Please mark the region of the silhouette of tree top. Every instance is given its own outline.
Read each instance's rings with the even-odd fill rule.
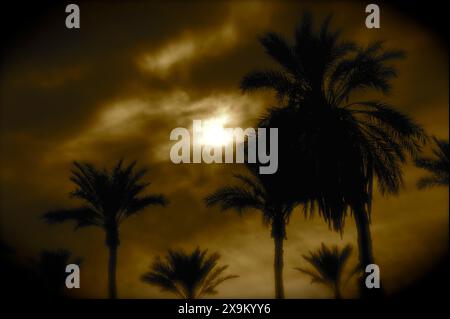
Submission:
[[[344,268],[351,254],[352,250],[351,245],[347,245],[341,250],[335,245],[330,248],[322,243],[321,247],[315,251],[310,251],[308,255],[303,255],[303,257],[308,263],[312,265],[315,271],[303,268],[294,268],[312,277],[312,283],[320,283],[330,287],[334,291],[336,300],[337,299],[341,298],[341,293],[340,288],[342,281],[341,279]]]
[[[217,286],[223,282],[230,279],[239,277],[235,275],[223,275],[224,271],[229,267],[227,265],[219,266],[218,263],[220,257],[219,253],[215,253],[208,255],[208,251],[197,248],[191,253],[187,253],[182,250],[169,250],[163,261],[158,257],[150,267],[150,271],[144,274],[140,279],[144,282],[161,288],[161,290],[170,292],[184,299],[193,299],[200,298],[205,295],[213,295],[217,294]]]
[[[91,226],[108,227],[108,224],[114,223],[118,225],[125,219],[140,212],[146,207],[158,205],[165,206],[168,202],[166,198],[161,194],[151,195],[142,195],[143,191],[151,184],[148,182],[141,181],[148,169],[140,169],[135,172],[136,160],[127,166],[123,166],[123,160],[120,160],[113,169],[109,170],[105,169],[99,170],[89,163],[80,163],[75,161],[70,180],[76,185],[76,189],[71,193],[71,197],[80,199],[86,202],[86,206],[70,209],[61,209],[44,214],[44,219],[49,223],[61,223],[69,220],[73,220],[77,223],[76,228]]]
[[[450,163],[449,159],[450,155],[449,146],[449,142],[444,140],[440,140],[434,137],[433,139],[435,144],[433,151],[434,158],[424,157],[420,157],[416,159],[416,166],[423,169],[427,170],[430,174],[427,176],[423,177],[418,181],[417,185],[419,189],[435,186],[449,185],[449,177]]]
[[[252,71],[243,78],[240,86],[244,92],[259,89],[269,89],[275,92],[279,101],[279,106],[270,108],[260,121],[261,127],[277,127],[279,131],[279,168],[280,180],[290,181],[299,198],[305,199],[306,207],[311,213],[316,209],[332,229],[342,232],[348,212],[352,212],[358,231],[358,243],[361,267],[374,262],[371,244],[370,223],[374,183],[375,179],[382,194],[397,194],[403,185],[403,175],[402,164],[406,163],[408,156],[415,158],[427,139],[424,130],[407,115],[381,100],[360,98],[361,94],[371,91],[386,95],[391,91],[392,81],[398,75],[394,63],[406,55],[400,50],[387,50],[383,42],[377,41],[365,46],[360,46],[350,41],[341,41],[340,32],[331,30],[331,17],[326,18],[319,28],[315,28],[310,14],[306,14],[296,28],[292,44],[276,33],[270,32],[261,37],[260,41],[266,53],[278,64],[277,68]],[[361,278],[361,289],[367,293],[363,278]]]
[[[274,240],[274,245],[275,251],[274,255],[275,297],[280,299],[284,298],[283,269],[283,243],[286,238],[286,226],[294,208],[300,201],[296,198],[291,196],[287,189],[291,187],[278,178],[277,174],[267,175],[259,174],[255,166],[251,164],[247,164],[246,166],[250,175],[233,175],[242,184],[238,186],[226,186],[219,189],[205,198],[205,202],[207,206],[217,205],[224,211],[231,209],[235,210],[240,214],[249,209],[255,209],[261,212],[263,223],[271,227],[271,235]]]
[[[169,201],[161,194],[143,194],[150,183],[142,181],[147,169],[135,169],[136,160],[127,166],[123,165],[123,160],[119,160],[117,164],[110,170],[106,169],[99,170],[89,163],[74,162],[70,179],[76,186],[75,190],[71,193],[71,197],[79,199],[85,202],[84,206],[75,208],[55,210],[44,214],[43,218],[50,224],[72,221],[76,222],[75,229],[90,226],[96,226],[102,228],[106,235],[106,245],[109,250],[109,266],[108,270],[109,294],[110,298],[116,298],[116,276],[117,250],[120,243],[119,236],[119,225],[127,218],[143,211],[146,207],[159,205],[164,207]]]

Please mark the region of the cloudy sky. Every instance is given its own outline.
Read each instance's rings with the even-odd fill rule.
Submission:
[[[405,49],[408,58],[398,63],[399,75],[387,100],[414,118],[431,134],[448,139],[448,47],[428,29],[386,5],[382,6],[381,28],[368,30],[365,26],[364,4],[357,2],[278,2],[248,1],[136,2],[81,2],[81,30],[66,30],[64,6],[56,6],[31,22],[30,27],[21,33],[2,57],[0,91],[0,229],[2,236],[25,259],[35,255],[43,248],[66,248],[83,258],[81,288],[78,294],[85,297],[106,297],[107,259],[103,232],[98,229],[83,229],[73,233],[71,224],[48,226],[39,217],[50,209],[75,206],[79,203],[67,197],[72,188],[68,178],[72,160],[89,161],[101,166],[109,166],[123,156],[149,168],[150,191],[165,193],[171,203],[167,208],[152,208],[124,223],[121,229],[118,270],[119,297],[158,298],[171,296],[141,282],[139,278],[156,255],[162,254],[169,248],[193,249],[198,246],[222,253],[222,263],[230,265],[229,272],[241,276],[219,287],[219,297],[273,297],[273,243],[257,212],[250,212],[243,217],[206,208],[201,201],[209,192],[232,181],[231,175],[242,168],[235,164],[219,165],[194,164],[176,165],[169,160],[170,132],[175,127],[191,127],[192,120],[225,118],[227,127],[251,127],[274,97],[266,93],[244,94],[238,88],[239,81],[248,71],[273,66],[258,43],[257,37],[270,29],[290,38],[304,10],[311,10],[318,21],[333,13],[333,27],[342,29],[342,36],[362,44],[375,40],[386,40],[386,47]],[[406,188],[395,198],[375,197],[372,229],[374,253],[388,292],[393,292],[412,283],[428,272],[448,250],[448,189],[418,191],[414,185],[423,172],[408,165],[405,169]],[[285,289],[288,298],[313,298],[332,297],[325,287],[310,284],[310,279],[292,268],[305,265],[301,255],[319,246],[321,242],[356,245],[354,223],[348,219],[343,237],[330,231],[320,219],[306,219],[296,210],[287,229],[288,238],[285,250]],[[344,296],[354,296],[356,292],[354,282],[344,288]],[[356,250],[350,264],[356,264]]]

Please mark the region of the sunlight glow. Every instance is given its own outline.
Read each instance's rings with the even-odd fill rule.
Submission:
[[[206,145],[219,146],[223,146],[227,145],[233,141],[232,133],[228,132],[223,128],[228,119],[224,114],[223,116],[212,118],[203,122],[202,133],[202,144]]]

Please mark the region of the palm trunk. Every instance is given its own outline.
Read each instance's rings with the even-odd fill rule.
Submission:
[[[285,227],[283,218],[281,216],[274,220],[272,224],[272,236],[274,240],[275,249],[274,258],[274,268],[275,290],[275,299],[284,299],[283,271],[283,247],[285,236]]]
[[[112,299],[116,299],[117,297],[116,281],[117,251],[117,246],[113,247],[109,247],[109,253],[108,274],[108,286],[109,298]]]
[[[275,237],[274,239],[275,247],[274,270],[275,280],[275,298],[278,299],[284,299],[283,273],[283,244],[284,238]]]
[[[339,283],[336,283],[334,286],[334,291],[335,299],[342,299],[341,292],[340,293]]]
[[[366,210],[362,206],[360,208],[354,211],[354,216],[357,230],[358,240],[359,257],[359,261],[361,268],[362,274],[360,277],[360,293],[362,298],[367,298],[380,297],[383,295],[382,288],[376,288],[368,289],[365,282],[366,281],[367,273],[365,272],[366,266],[370,264],[374,264],[374,260],[372,248],[372,244],[370,228],[370,224]]]
[[[109,249],[108,272],[108,294],[110,299],[116,299],[117,297],[116,279],[117,257],[117,252],[119,244],[120,244],[118,231],[118,227],[116,223],[112,222],[113,223],[108,224],[106,228],[106,244]]]

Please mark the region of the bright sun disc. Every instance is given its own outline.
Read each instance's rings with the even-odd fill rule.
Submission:
[[[224,126],[227,120],[228,119],[224,116],[220,117],[214,118],[204,121],[202,124],[202,144],[206,145],[219,146],[223,146],[229,144],[232,140],[232,134],[225,130]]]

